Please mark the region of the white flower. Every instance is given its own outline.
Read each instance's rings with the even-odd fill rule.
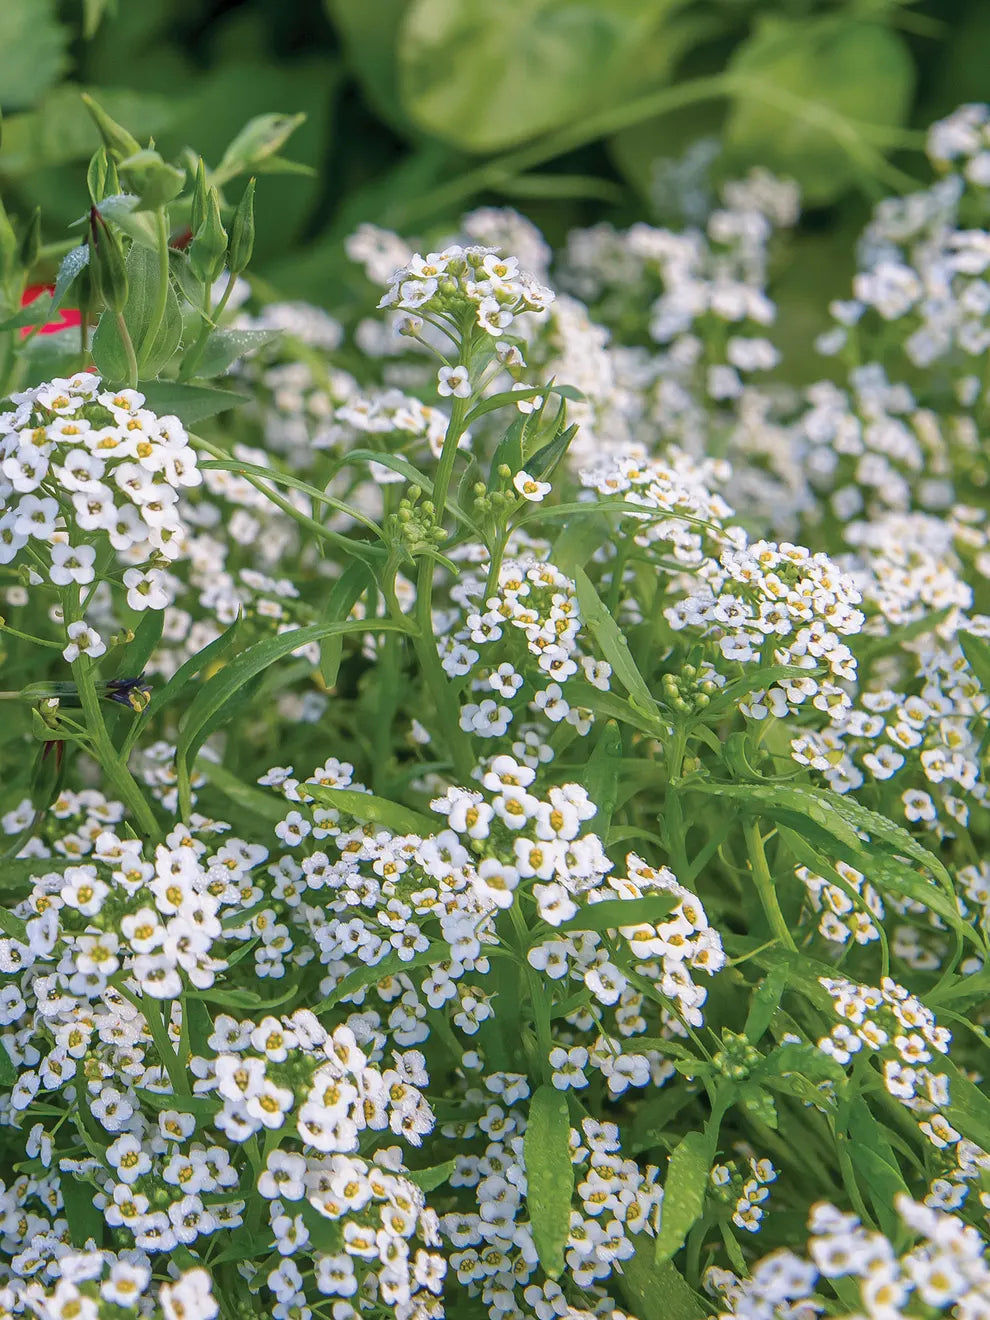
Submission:
[[[542,502],[544,498],[552,488],[551,483],[539,481],[522,469],[513,477],[513,485],[517,491],[524,499],[535,503]]]
[[[95,575],[93,567],[96,555],[94,547],[87,545],[75,547],[60,542],[51,546],[51,558],[50,581],[56,586],[66,586],[74,582],[80,585],[86,585],[92,582]]]
[[[136,611],[151,609],[158,610],[165,609],[169,603],[169,596],[164,586],[166,576],[159,570],[152,569],[144,571],[132,567],[123,573],[123,583],[127,591],[127,604]]]
[[[70,640],[62,653],[65,660],[70,663],[74,662],[81,655],[86,655],[94,659],[106,653],[106,646],[98,634],[83,621],[78,621],[68,625],[67,634]]]
[[[471,394],[471,387],[467,368],[461,364],[453,367],[444,366],[439,369],[438,376],[438,394],[443,397],[469,398]]]

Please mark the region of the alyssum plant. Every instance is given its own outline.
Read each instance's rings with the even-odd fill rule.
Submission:
[[[65,251],[52,292],[21,305],[51,250],[0,222],[3,672],[0,1050],[0,1315],[85,1320],[136,1313],[178,1320],[244,1317],[613,1317],[986,1317],[990,1101],[983,1090],[990,880],[984,781],[990,618],[980,612],[989,566],[975,431],[987,398],[970,358],[984,351],[988,115],[971,106],[932,132],[943,181],[877,212],[852,300],[835,304],[838,377],[799,396],[749,380],[778,362],[765,279],[767,244],[795,209],[791,189],[761,174],[731,188],[704,230],[574,234],[551,292],[543,242],[519,216],[482,210],[425,257],[392,235],[360,230],[351,250],[384,285],[389,337],[356,296],[345,327],[315,307],[265,302],[242,276],[251,256],[253,185],[230,202],[231,180],[278,167],[292,121],[272,116],[248,125],[214,170],[192,154],[171,165],[90,104],[106,145],[92,160],[86,238]],[[904,379],[889,381],[874,362],[904,352]],[[67,299],[80,311],[48,334]]]

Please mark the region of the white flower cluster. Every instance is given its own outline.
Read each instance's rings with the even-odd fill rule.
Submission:
[[[11,395],[12,409],[0,412],[0,494],[5,508],[0,517],[0,563],[10,563],[24,551],[31,569],[43,569],[45,580],[58,587],[85,586],[95,581],[95,562],[104,537],[125,567],[123,581],[131,609],[164,608],[168,599],[160,566],[178,555],[183,531],[177,508],[181,492],[202,482],[185,428],[175,416],[159,417],[144,406],[144,395],[132,390],[106,391],[95,374],[84,372]]]
[[[817,1047],[843,1065],[862,1050],[877,1054],[882,1061],[884,1084],[888,1093],[912,1111],[926,1116],[918,1126],[938,1150],[960,1141],[960,1133],[953,1128],[942,1112],[950,1103],[949,1077],[932,1065],[939,1054],[948,1055],[952,1034],[947,1028],[939,1027],[931,1010],[888,976],[877,989],[842,978],[819,978],[840,1021]]]
[[[529,1089],[524,1077],[514,1074],[495,1074],[486,1079],[486,1091],[469,1092],[475,1103],[486,1108],[477,1121],[456,1132],[461,1141],[477,1138],[484,1142],[484,1155],[459,1154],[451,1186],[470,1190],[476,1205],[471,1211],[446,1213],[441,1219],[442,1233],[454,1248],[450,1264],[471,1298],[479,1296],[493,1320],[507,1314],[524,1315],[516,1306],[509,1312],[506,1304],[517,1287],[536,1316],[574,1315],[558,1288],[530,1282],[538,1268],[526,1206],[527,1179],[523,1141],[526,1125],[525,1102]],[[654,1235],[663,1196],[657,1166],[642,1167],[621,1155],[618,1126],[585,1117],[579,1130],[571,1129],[570,1142],[579,1207],[572,1210],[565,1254],[568,1277],[579,1287],[602,1299],[600,1285],[634,1253],[639,1234]]]
[[[865,1229],[857,1218],[821,1201],[812,1207],[808,1228],[811,1234],[807,1257],[782,1248],[758,1261],[744,1280],[727,1269],[712,1267],[706,1272],[706,1289],[723,1307],[718,1320],[768,1320],[772,1315],[809,1319],[826,1313],[845,1320],[925,1314],[953,1316],[954,1320],[982,1320],[990,1308],[990,1275],[982,1235],[959,1218],[926,1207],[899,1193],[894,1204],[906,1234],[916,1241],[909,1249],[898,1248],[882,1233]],[[826,1300],[834,1289],[842,1299],[839,1305]],[[825,1297],[815,1290],[825,1288]]]
[[[516,556],[501,562],[495,583],[484,575],[465,572],[450,594],[461,611],[447,619],[440,646],[443,669],[453,681],[468,677],[475,700],[461,705],[460,727],[479,738],[502,738],[523,710],[554,725],[565,721],[584,735],[593,724],[593,712],[583,705],[569,703],[567,683],[574,678],[607,692],[612,671],[608,663],[585,652],[581,637],[581,617],[573,582],[554,565],[520,549]]]
[[[520,271],[517,258],[502,258],[496,249],[479,245],[462,246],[455,244],[424,256],[417,254],[390,275],[388,291],[379,302],[379,308],[395,308],[414,313],[432,314],[461,323],[468,314],[476,325],[495,338],[503,337],[521,312],[545,312],[555,297],[550,289]]]

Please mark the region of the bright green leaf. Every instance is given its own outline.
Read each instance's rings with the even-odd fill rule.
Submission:
[[[564,1270],[564,1253],[568,1237],[574,1177],[569,1147],[570,1124],[566,1096],[551,1086],[544,1083],[531,1097],[527,1127],[524,1139],[524,1157],[527,1181],[527,1202],[535,1249],[545,1273],[552,1279],[558,1279]]]

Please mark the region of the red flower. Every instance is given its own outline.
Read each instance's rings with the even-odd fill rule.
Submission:
[[[61,308],[59,312],[59,320],[47,323],[38,328],[32,327],[24,327],[21,331],[21,338],[25,337],[32,333],[49,334],[80,325],[81,321],[81,315],[78,309]],[[45,292],[54,293],[54,284],[29,285],[24,291],[20,305],[24,308]]]

